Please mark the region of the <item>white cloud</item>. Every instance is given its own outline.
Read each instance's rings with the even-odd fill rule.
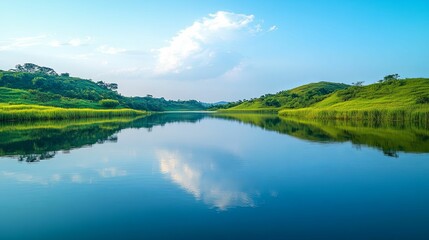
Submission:
[[[67,41],[61,41],[56,39],[52,39],[51,37],[44,35],[39,36],[23,37],[18,38],[14,38],[1,42],[0,43],[0,51],[9,51],[33,47],[43,47],[41,46],[56,47],[67,46],[78,47],[88,45],[92,41],[92,37],[78,38],[74,38]]]
[[[268,32],[276,31],[278,28],[276,25],[271,26],[268,30]]]
[[[237,55],[222,49],[222,45],[241,35],[252,32],[250,25],[254,19],[253,15],[238,14],[230,12],[219,11],[200,20],[196,21],[190,26],[182,30],[174,37],[169,42],[168,46],[161,48],[157,50],[157,64],[155,68],[155,73],[159,75],[172,74],[176,75],[185,73],[186,77],[191,78],[196,75],[198,78],[211,77],[214,75],[220,75],[232,68],[239,63]]]
[[[10,39],[9,41],[5,41],[2,43],[0,43],[0,51],[13,50],[29,47],[35,46],[42,45],[47,37],[44,35],[40,35],[42,36],[23,37]]]
[[[92,40],[92,38],[88,36],[89,37],[83,38],[74,38],[67,41],[53,40],[51,41],[49,45],[53,47],[69,46],[76,47],[84,46],[89,44]]]
[[[123,48],[117,48],[106,45],[103,45],[99,47],[98,46],[97,51],[101,53],[106,54],[114,55],[126,52],[127,50]]]

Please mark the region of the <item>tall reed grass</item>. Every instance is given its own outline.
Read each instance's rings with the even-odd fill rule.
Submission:
[[[429,109],[422,108],[420,109],[372,109],[364,110],[366,109],[352,110],[332,110],[309,108],[305,108],[303,109],[293,109],[295,110],[286,109],[279,112],[279,115],[283,117],[290,117],[308,119],[331,120],[342,120],[351,121],[349,120],[369,121],[375,123],[400,122],[413,122],[418,124],[425,128],[429,127]]]
[[[48,107],[36,105],[0,105],[0,121],[21,121],[44,120],[54,120],[75,119],[98,118],[123,117],[133,117],[146,114],[148,112],[129,109],[113,109],[109,110],[87,109],[66,108]]]

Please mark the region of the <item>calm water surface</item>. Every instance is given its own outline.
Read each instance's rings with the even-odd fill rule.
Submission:
[[[238,115],[213,115],[201,113],[160,114],[137,120],[112,120],[77,122],[58,122],[0,125],[0,239],[429,239],[429,130],[423,127],[393,125],[387,126],[346,123],[306,123],[280,119],[274,116]]]

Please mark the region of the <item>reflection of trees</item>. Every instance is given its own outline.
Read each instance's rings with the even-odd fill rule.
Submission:
[[[51,152],[47,152],[39,154],[33,154],[21,155],[18,157],[18,161],[23,162],[39,162],[40,160],[44,160],[49,159],[54,157],[56,153],[55,151]]]
[[[117,142],[118,138],[116,134],[121,130],[127,128],[145,128],[150,129],[155,126],[167,124],[173,122],[197,122],[206,116],[206,114],[184,114],[172,113],[170,114],[156,114],[137,119],[119,119],[89,120],[67,122],[61,121],[56,122],[16,123],[0,125],[0,156],[8,156],[17,157],[19,161],[28,162],[36,162],[53,158],[57,151],[69,151],[73,149],[109,142]]]
[[[397,151],[423,153],[429,152],[429,129],[410,123],[402,123],[394,122],[385,124],[370,122],[363,122],[355,121],[351,122],[339,121],[305,121],[294,119],[287,119],[281,118],[276,115],[250,114],[214,114],[213,117],[226,119],[246,123],[260,127],[264,129],[290,135],[301,139],[319,142],[345,142],[349,141],[353,143],[356,148],[362,145],[376,148],[380,150],[387,156],[394,157],[398,157]]]

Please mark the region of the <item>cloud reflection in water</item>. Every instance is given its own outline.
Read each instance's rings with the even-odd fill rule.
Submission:
[[[231,154],[221,153],[217,151],[189,152],[161,149],[156,153],[159,160],[161,172],[169,177],[175,183],[193,195],[197,200],[201,200],[205,203],[213,207],[223,211],[235,207],[254,207],[255,203],[252,197],[251,191],[247,191],[243,190],[244,179],[240,179],[238,172],[240,165],[239,159]]]

